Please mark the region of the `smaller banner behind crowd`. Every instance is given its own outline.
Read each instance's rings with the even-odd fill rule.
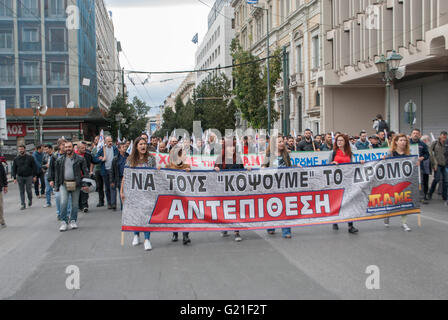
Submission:
[[[299,165],[303,167],[326,165],[330,163],[330,158],[333,152],[331,151],[322,151],[318,152],[291,152],[290,154],[292,165],[295,166]],[[357,163],[364,161],[372,161],[379,160],[388,154],[389,150],[388,148],[382,148],[378,149],[374,149],[354,151],[353,154],[353,161]],[[195,155],[187,158],[187,162],[191,165],[191,170],[213,170],[217,156]],[[242,164],[247,168],[260,168],[264,160],[264,155],[260,154],[251,154],[247,155],[241,155]],[[167,154],[153,153],[159,166],[163,168],[169,165],[169,155]],[[418,155],[418,145],[413,145],[411,149],[412,155]]]
[[[222,171],[188,172],[162,169],[158,170],[145,168],[125,168],[124,185],[123,231],[209,231],[242,230],[293,227],[377,219],[399,215],[419,213],[418,169],[416,156],[356,164],[302,168],[266,169],[247,171]]]

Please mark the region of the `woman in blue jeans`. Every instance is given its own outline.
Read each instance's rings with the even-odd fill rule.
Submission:
[[[283,139],[281,135],[276,136],[278,137],[272,137],[270,142],[262,168],[281,168],[292,167],[291,159],[290,158],[289,153],[286,147]],[[282,234],[283,238],[287,239],[291,239],[291,228],[282,228]],[[271,235],[275,233],[275,229],[268,229],[267,232]],[[274,153],[271,157],[271,151],[274,151]]]
[[[156,161],[155,157],[150,154],[148,148],[147,141],[140,137],[135,140],[131,154],[127,159],[126,166],[133,168],[139,167],[154,168],[156,167]],[[147,251],[151,250],[152,248],[150,241],[150,232],[144,232],[144,239],[145,237],[144,246],[144,250]],[[134,238],[132,244],[134,246],[140,245],[139,232],[134,232]],[[120,194],[123,204],[125,201],[123,190],[123,180],[121,184]]]

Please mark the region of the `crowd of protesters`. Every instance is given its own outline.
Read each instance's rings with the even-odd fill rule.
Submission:
[[[389,156],[398,157],[410,155],[410,145],[417,145],[423,193],[421,202],[426,204],[432,199],[435,192],[439,193],[448,206],[448,147],[447,132],[441,132],[438,139],[422,136],[420,130],[414,129],[410,136],[391,132],[386,122],[378,115],[373,127],[377,132],[369,137],[366,131],[361,131],[358,136],[350,136],[340,132],[314,135],[311,130],[306,129],[302,135],[267,137],[252,135],[219,139],[213,132],[197,139],[189,139],[174,136],[162,138],[151,137],[148,133],[144,133],[133,141],[126,140],[115,143],[110,136],[99,136],[91,143],[69,141],[63,138],[59,139],[56,146],[50,144],[38,146],[30,156],[23,145],[18,147],[18,156],[14,159],[12,169],[12,178],[19,186],[21,211],[33,205],[32,187],[33,183],[36,197],[46,199],[44,208],[52,208],[52,196],[55,202],[57,218],[60,223],[59,231],[64,232],[70,229],[77,229],[78,211],[89,212],[89,194],[93,190],[98,193],[98,202],[95,207],[103,207],[107,205],[107,209],[113,211],[121,210],[125,201],[122,182],[125,167],[158,167],[153,153],[170,154],[170,162],[168,168],[189,172],[191,168],[186,158],[191,155],[204,155],[216,157],[215,171],[244,169],[240,156],[255,153],[266,155],[262,168],[266,168],[274,165],[280,167],[292,167],[290,152],[310,152],[333,151],[329,163],[335,165],[353,162],[353,151],[381,148],[389,148]],[[0,165],[0,192],[7,193],[8,185],[3,167]],[[150,233],[144,232],[144,250],[151,250]],[[6,226],[3,216],[3,200],[0,194],[0,226]],[[282,228],[282,236],[287,239],[291,238],[291,228]],[[183,245],[191,244],[191,240],[188,233],[183,233]],[[140,245],[140,233],[135,233],[132,246]],[[402,217],[402,226],[405,231],[412,231],[407,224],[406,217]],[[360,231],[350,222],[348,231],[353,234]],[[235,241],[243,241],[239,231],[235,231]],[[274,152],[275,164],[269,163],[270,153]],[[177,243],[179,234],[173,233],[171,240]],[[431,174],[435,175],[430,187],[429,183]],[[385,227],[389,226],[389,220],[385,219]],[[275,230],[269,229],[268,234],[274,234]],[[332,229],[337,230],[340,228],[335,224]],[[228,236],[227,232],[221,232],[222,236]]]

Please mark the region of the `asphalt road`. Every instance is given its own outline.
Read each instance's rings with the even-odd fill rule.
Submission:
[[[97,196],[92,196],[90,202],[92,209],[87,215],[80,213],[79,229],[60,234],[54,208],[43,209],[44,201],[35,199],[33,208],[20,212],[17,186],[10,185],[10,194],[4,197],[5,216],[8,227],[0,230],[0,299],[448,299],[448,210],[439,199],[423,209],[421,229],[417,225],[417,216],[409,217],[409,224],[413,231],[409,233],[402,231],[399,218],[392,219],[390,228],[386,229],[381,221],[357,223],[360,233],[356,235],[348,234],[346,225],[342,225],[337,233],[328,226],[322,226],[294,229],[292,240],[281,239],[281,231],[272,236],[263,231],[242,231],[243,241],[237,244],[232,237],[222,239],[218,233],[193,233],[191,246],[170,242],[170,233],[153,233],[151,239],[153,250],[145,253],[143,246],[131,247],[132,235],[126,233],[125,246],[120,246],[121,213],[95,208]],[[80,290],[69,290],[66,286],[66,267],[76,265],[80,272]],[[367,266],[378,266],[380,289],[366,289],[366,279],[370,276],[366,272]]]

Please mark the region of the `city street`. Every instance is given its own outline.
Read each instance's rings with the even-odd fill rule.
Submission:
[[[434,200],[431,205],[423,207],[422,228],[417,227],[417,216],[410,216],[408,225],[414,230],[408,233],[402,231],[399,218],[392,219],[390,228],[386,229],[381,221],[357,223],[360,232],[356,235],[348,234],[346,225],[340,225],[340,230],[336,232],[329,226],[322,226],[294,229],[291,241],[282,239],[280,230],[272,236],[263,231],[242,232],[243,241],[237,244],[232,237],[222,238],[219,233],[196,233],[191,235],[192,244],[187,247],[170,241],[171,234],[153,233],[151,239],[153,250],[145,253],[143,246],[131,247],[132,235],[126,233],[125,246],[120,245],[121,214],[102,208],[96,208],[97,194],[92,195],[90,201],[91,211],[87,214],[79,213],[79,229],[60,234],[54,206],[44,210],[44,199],[34,199],[33,207],[24,211],[19,210],[19,197],[17,185],[10,184],[9,193],[4,197],[5,217],[8,227],[0,230],[0,299],[256,299],[448,299],[448,209],[441,200]],[[66,289],[66,268],[72,264],[80,269],[80,290]],[[367,266],[378,266],[380,273],[380,290],[366,289]]]

